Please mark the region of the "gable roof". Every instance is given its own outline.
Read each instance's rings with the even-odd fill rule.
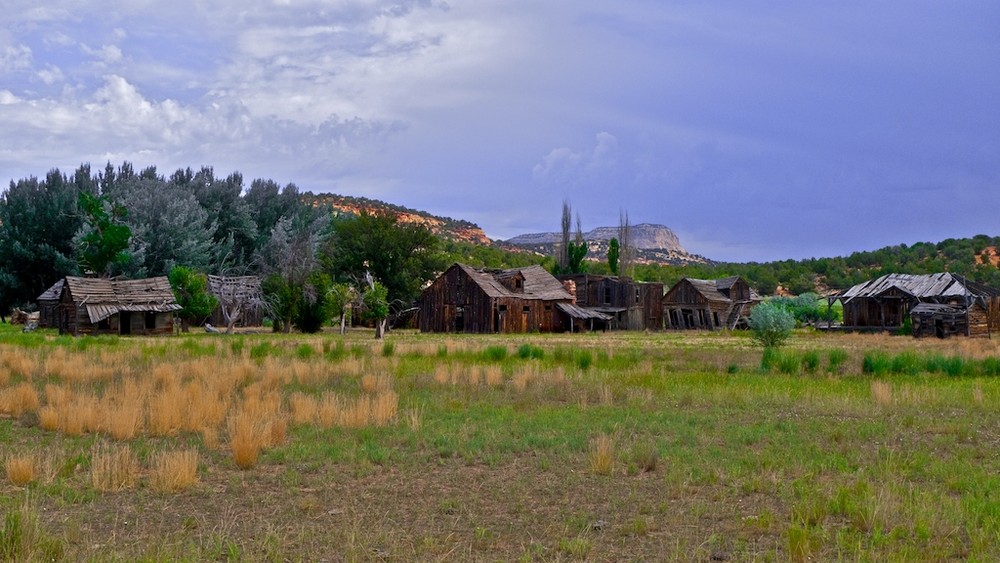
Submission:
[[[163,276],[136,280],[113,280],[106,278],[86,278],[67,276],[65,280],[64,291],[68,291],[73,303],[85,308],[92,323],[96,323],[121,312],[154,312],[159,313],[176,311],[182,308],[175,300],[167,277]]]
[[[462,264],[454,264],[464,272],[490,297],[510,297],[524,299],[547,300],[572,300],[572,297],[559,280],[539,265],[504,270],[490,269],[478,269]],[[513,291],[502,283],[501,279],[505,279],[519,274],[524,278],[523,291]]]
[[[59,300],[64,283],[64,279],[60,279],[43,293],[37,297],[37,301],[55,301]]]
[[[875,279],[864,282],[851,287],[839,297],[845,304],[855,298],[872,298],[877,297],[892,289],[896,289],[910,295],[919,300],[933,298],[960,297],[987,297],[1000,295],[1000,290],[968,280],[964,277],[947,272],[922,275],[900,274],[887,274]]]

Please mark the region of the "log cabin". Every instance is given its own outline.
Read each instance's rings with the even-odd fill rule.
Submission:
[[[59,330],[61,334],[82,335],[112,334],[127,335],[164,335],[173,333],[173,314],[182,308],[175,300],[168,280],[165,276],[134,280],[116,280],[105,278],[87,278],[67,276],[64,281],[59,301]]]
[[[739,275],[715,280],[706,280],[691,278],[682,278],[662,298],[666,328],[675,329],[724,329],[746,328],[751,309],[762,300]]]

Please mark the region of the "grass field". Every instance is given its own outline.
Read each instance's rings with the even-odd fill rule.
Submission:
[[[367,330],[341,335],[195,335],[156,339],[100,337],[74,339],[0,328],[0,452],[6,475],[0,488],[0,560],[247,560],[410,561],[887,560],[1000,559],[1000,343],[995,340],[916,340],[906,337],[796,333],[788,347],[765,355],[742,334],[711,333],[479,336],[425,335],[398,331],[378,343]]]

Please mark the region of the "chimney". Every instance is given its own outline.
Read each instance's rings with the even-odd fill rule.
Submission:
[[[567,292],[571,295],[572,299],[571,303],[575,305],[577,302],[576,285],[575,281],[571,280],[566,280],[562,282]]]

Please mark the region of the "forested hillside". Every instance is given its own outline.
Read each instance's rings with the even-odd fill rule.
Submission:
[[[291,309],[304,307],[289,295],[327,295],[318,289],[356,289],[368,269],[388,288],[388,298],[399,310],[411,305],[421,287],[453,261],[480,267],[501,268],[540,264],[553,271],[554,258],[529,251],[511,251],[490,241],[476,225],[363,198],[302,192],[293,184],[280,185],[271,179],[254,179],[247,186],[238,171],[220,179],[211,168],[180,169],[165,177],[152,167],[137,171],[127,162],[116,168],[110,164],[96,173],[86,164],[68,175],[53,169],[45,177],[14,180],[0,198],[0,314],[15,306],[30,306],[39,294],[63,276],[84,274],[135,277],[166,275],[175,265],[213,274],[258,274],[269,279],[272,293],[289,303]],[[642,281],[658,281],[670,286],[683,277],[711,279],[740,274],[764,296],[782,290],[795,294],[842,289],[889,272],[917,274],[951,271],[1000,288],[1000,237],[979,235],[972,238],[894,246],[840,257],[758,263],[716,263],[675,265],[637,264],[627,273]],[[581,265],[592,274],[609,274],[607,256],[587,255]]]
[[[670,285],[683,277],[705,278],[709,279],[735,275],[743,276],[762,294],[772,294],[779,286],[793,294],[812,292],[824,293],[828,290],[845,289],[855,284],[889,273],[925,274],[946,271],[960,274],[995,287],[1000,287],[1000,270],[997,266],[997,250],[1000,246],[1000,236],[978,235],[972,238],[950,239],[937,243],[924,242],[911,245],[902,244],[873,251],[855,252],[846,257],[818,258],[797,261],[791,260],[763,263],[718,263],[707,265],[665,266],[637,265],[636,277],[650,281],[661,281]]]

